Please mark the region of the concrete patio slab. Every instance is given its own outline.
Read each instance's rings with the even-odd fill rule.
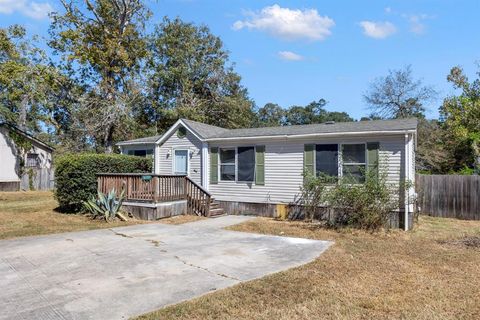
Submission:
[[[227,216],[179,225],[149,224],[100,230],[67,233],[0,241],[0,319],[124,319],[202,295],[206,293],[307,263],[317,257],[329,247],[330,242],[284,237],[270,236],[224,230],[224,227],[242,222],[253,218],[241,216]]]

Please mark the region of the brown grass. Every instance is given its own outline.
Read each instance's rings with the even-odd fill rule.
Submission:
[[[140,223],[145,221],[133,220],[126,222],[116,222],[108,223],[104,221],[96,220],[92,220],[82,215],[58,213],[54,210],[58,205],[51,192],[36,192],[4,192],[0,193],[0,239],[12,238],[15,237],[37,235],[75,231],[114,227]]]
[[[478,249],[461,246],[452,246],[441,242],[480,235],[480,222],[422,217],[413,232],[396,231],[372,233],[349,230],[337,231],[320,228],[302,222],[282,222],[264,218],[260,218],[232,227],[234,230],[286,236],[292,236],[335,241],[335,245],[316,260],[306,265],[222,290],[142,316],[138,319],[377,319],[480,319],[480,254]]]
[[[206,217],[193,215],[178,215],[180,216],[175,216],[159,220],[157,221],[161,223],[168,224],[177,225],[186,223],[193,222],[205,219],[207,219]]]

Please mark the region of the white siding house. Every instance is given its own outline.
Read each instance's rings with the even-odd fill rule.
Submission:
[[[297,126],[243,129],[225,129],[180,118],[164,135],[128,141],[118,143],[123,154],[133,154],[132,150],[151,149],[155,163],[155,173],[164,175],[177,174],[185,174],[209,191],[215,199],[224,202],[267,205],[286,204],[292,203],[299,194],[303,179],[302,173],[307,169],[319,173],[326,171],[331,175],[340,177],[348,172],[360,182],[363,178],[360,171],[375,162],[379,171],[386,173],[388,181],[400,185],[405,181],[414,181],[415,173],[414,156],[416,129],[417,123],[415,119],[331,123]],[[410,189],[405,197],[399,200],[399,211],[408,213],[402,215],[401,225],[407,230],[413,211],[413,205],[406,201],[413,196],[414,190]],[[144,152],[138,155],[148,154]]]
[[[0,123],[0,191],[16,191],[20,189],[29,189],[31,183],[35,189],[51,189],[53,186],[53,170],[52,166],[53,159],[52,154],[54,149],[23,131],[12,125],[4,123]],[[13,136],[29,142],[30,148],[22,156]]]

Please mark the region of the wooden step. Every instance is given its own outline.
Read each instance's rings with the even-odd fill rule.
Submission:
[[[223,208],[217,208],[213,209],[210,209],[210,213],[209,211],[210,217],[216,217],[225,215],[225,212]]]

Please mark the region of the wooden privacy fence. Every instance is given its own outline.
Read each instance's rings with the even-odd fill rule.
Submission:
[[[418,195],[418,205],[420,208],[420,213],[438,217],[444,217],[471,220],[480,220],[480,176],[448,175],[416,175],[416,191]]]
[[[188,177],[183,175],[160,175],[145,173],[132,173],[128,174],[120,173],[103,173],[97,175],[98,190],[103,193],[107,193],[115,189],[117,196],[125,189],[124,200],[129,201],[151,202],[155,203],[160,202],[180,200],[187,200],[187,213],[208,216],[210,211],[211,194],[204,189]]]

